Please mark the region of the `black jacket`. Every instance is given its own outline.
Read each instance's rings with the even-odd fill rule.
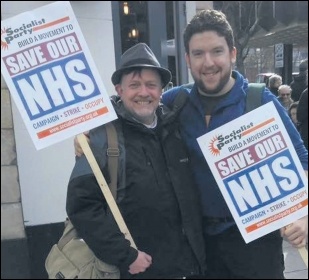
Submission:
[[[306,148],[308,151],[308,87],[302,94],[300,98],[297,110],[297,119],[299,123],[299,128],[302,139],[304,142]]]
[[[125,111],[121,101],[115,98],[115,109],[119,119],[115,121],[120,141],[120,152],[125,155],[125,168],[120,173],[125,175],[125,185],[118,186],[117,203],[128,228],[138,249],[151,255],[153,259],[153,265],[145,272],[133,276],[128,274],[128,266],[137,258],[137,251],[133,249],[118,228],[111,214],[107,209],[106,203],[94,176],[79,166],[85,166],[85,157],[78,158],[69,183],[67,197],[67,214],[80,235],[99,258],[108,263],[116,265],[120,268],[123,278],[172,278],[197,274],[205,270],[205,259],[202,229],[200,202],[191,174],[189,159],[178,130],[178,124],[163,105],[157,109],[158,123],[156,129],[149,129],[133,120]],[[106,152],[106,144],[104,139],[103,126],[91,130],[90,143],[105,177],[108,182],[108,175],[106,171],[106,160],[97,154]]]
[[[291,98],[292,98],[294,102],[299,101],[301,95],[304,90],[306,89],[307,85],[307,80],[306,73],[302,73],[294,77],[293,81],[291,82],[290,86],[292,90],[291,94]]]

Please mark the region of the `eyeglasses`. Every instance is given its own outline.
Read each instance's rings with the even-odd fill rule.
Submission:
[[[280,93],[281,96],[290,96],[292,94],[289,93],[285,93],[287,94],[283,93]]]

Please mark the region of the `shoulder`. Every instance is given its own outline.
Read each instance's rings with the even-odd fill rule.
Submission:
[[[105,124],[102,125],[97,127],[90,130],[89,135],[91,145],[98,146],[102,146],[105,141],[106,143],[106,131]]]
[[[174,87],[171,89],[167,91],[165,91],[162,95],[161,99],[163,104],[169,107],[173,102],[180,88],[179,85],[178,87]]]
[[[187,85],[178,86],[171,89],[163,93],[162,96],[161,100],[164,105],[171,108],[174,103],[176,99],[176,97],[179,98],[182,96],[181,98],[185,98],[185,95],[188,95],[192,87],[192,85],[190,84],[185,84]]]
[[[279,98],[279,96],[277,96],[273,93],[272,92],[266,85],[265,87],[262,94],[262,102],[265,103],[276,100],[277,102]]]
[[[103,148],[106,146],[107,138],[107,131],[106,127],[111,124],[115,127],[117,134],[121,132],[121,127],[120,120],[119,118],[112,121],[99,126],[94,128],[90,130],[89,134],[90,140],[91,145],[97,146],[98,147]]]

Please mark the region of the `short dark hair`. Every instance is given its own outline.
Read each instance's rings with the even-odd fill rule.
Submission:
[[[189,24],[185,28],[183,36],[185,48],[186,52],[189,53],[189,42],[192,36],[197,33],[201,33],[205,31],[215,31],[220,36],[224,37],[231,52],[234,46],[234,37],[232,28],[223,12],[216,10],[201,10],[193,17]]]

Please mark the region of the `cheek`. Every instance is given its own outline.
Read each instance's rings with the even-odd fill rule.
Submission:
[[[191,59],[190,66],[189,68],[194,72],[198,72],[199,70],[203,68],[203,60],[193,59]]]
[[[122,90],[120,94],[119,94],[122,99],[129,100],[133,98],[135,94],[134,91],[131,90],[127,88],[123,90]]]
[[[153,93],[152,96],[152,98],[158,102],[158,104],[161,98],[162,93],[161,92],[159,93],[155,92],[157,93]]]
[[[162,89],[160,88],[156,88],[150,89],[149,87],[148,92],[148,93],[152,98],[156,99],[160,99],[162,94]]]

